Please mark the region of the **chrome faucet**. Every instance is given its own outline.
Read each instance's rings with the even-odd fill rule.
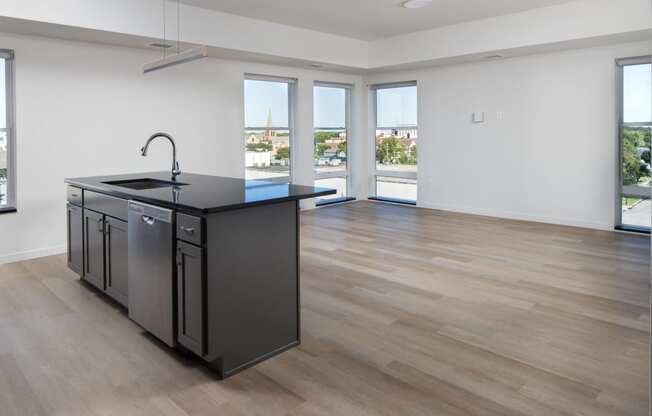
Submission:
[[[145,145],[141,149],[141,156],[147,156],[148,147],[153,140],[159,137],[165,138],[169,140],[172,146],[172,168],[171,172],[173,181],[176,181],[176,178],[181,172],[179,168],[179,164],[176,158],[176,145],[174,140],[169,134],[160,132],[152,135],[147,141]]]

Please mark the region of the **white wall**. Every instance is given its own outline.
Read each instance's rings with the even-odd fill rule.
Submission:
[[[8,261],[65,251],[65,193],[64,178],[71,177],[170,169],[171,153],[169,146],[162,143],[154,144],[147,159],[140,156],[139,149],[153,131],[169,131],[177,140],[179,159],[182,171],[239,177],[244,177],[243,124],[243,80],[245,72],[299,78],[297,133],[295,137],[297,163],[294,167],[296,183],[312,183],[312,81],[316,80],[362,84],[359,77],[318,71],[209,59],[171,68],[144,76],[140,71],[142,64],[157,57],[156,53],[141,50],[21,36],[0,34],[0,48],[15,50],[16,86],[17,179],[18,213],[0,215],[0,262]]]
[[[612,230],[614,222],[614,205],[616,166],[615,108],[616,92],[615,58],[652,54],[652,41],[647,42],[577,50],[503,60],[371,76],[366,79],[366,83],[418,80],[419,154],[418,205],[425,207]],[[486,123],[471,124],[472,111],[486,111]],[[497,116],[498,111],[504,113],[501,121]]]

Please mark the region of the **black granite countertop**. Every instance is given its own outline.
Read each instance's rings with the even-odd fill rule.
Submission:
[[[334,194],[335,190],[270,181],[252,180],[187,173],[180,174],[176,180],[181,186],[138,190],[115,185],[106,184],[105,182],[121,181],[146,178],[170,181],[170,171],[165,172],[153,172],[119,175],[73,178],[66,179],[65,182],[71,185],[121,198],[138,201],[177,210],[204,214],[253,206],[288,201],[293,201]]]

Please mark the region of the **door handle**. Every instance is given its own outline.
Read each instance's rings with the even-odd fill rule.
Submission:
[[[155,221],[155,220],[153,217],[144,215],[142,217],[143,222],[144,222],[149,225],[153,225]]]

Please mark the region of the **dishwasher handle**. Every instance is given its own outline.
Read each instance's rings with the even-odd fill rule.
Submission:
[[[155,218],[151,216],[143,215],[142,214],[141,218],[143,222],[150,226],[154,224],[155,222]]]

